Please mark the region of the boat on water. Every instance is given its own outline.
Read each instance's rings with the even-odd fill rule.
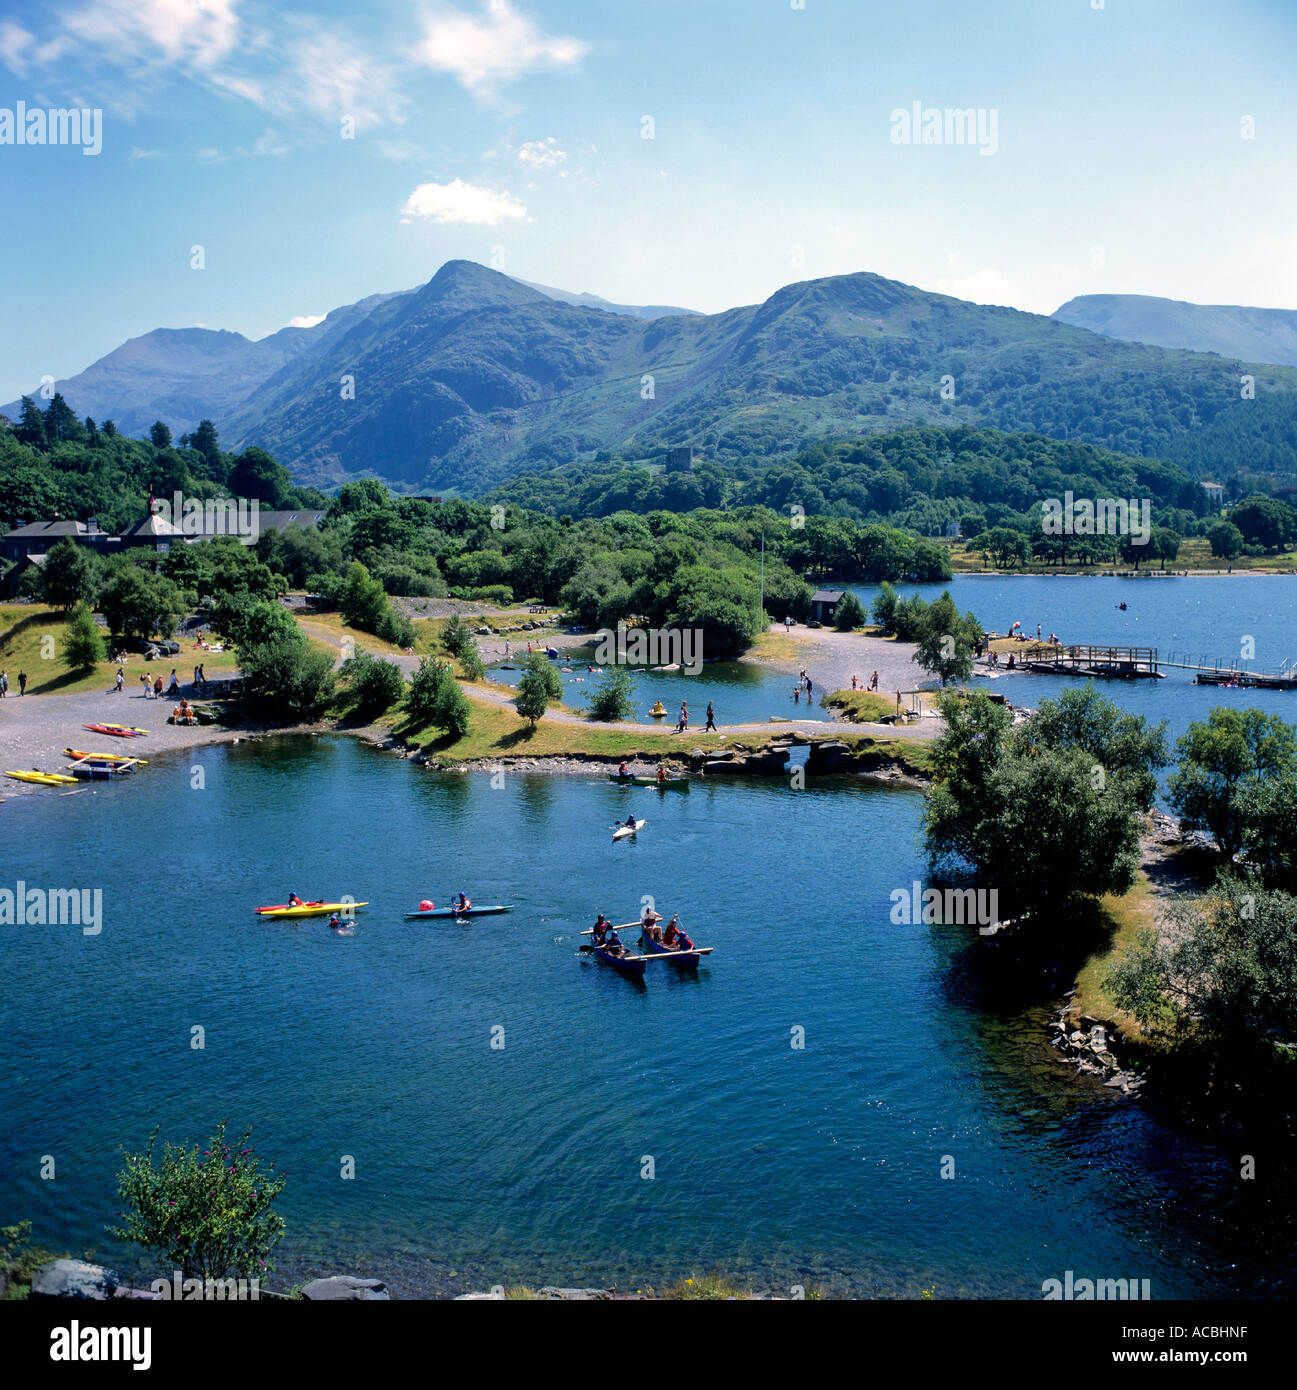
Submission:
[[[593,943],[589,952],[605,963],[627,974],[643,978],[646,970],[646,962],[644,958],[628,951],[624,955],[620,955],[604,946]]]
[[[663,717],[667,715],[668,711],[664,704],[660,700],[653,705],[649,712],[652,717]]]
[[[643,829],[647,823],[645,819],[641,819],[636,821],[633,828],[627,825],[623,825],[619,828],[615,830],[613,837],[614,842],[637,834],[639,830]]]
[[[612,782],[630,786],[651,786],[667,789],[688,790],[689,782],[687,778],[680,777],[660,779],[648,776],[633,776],[623,777],[617,774],[609,774],[608,779]]]
[[[651,955],[661,955],[671,958],[671,963],[681,969],[697,971],[701,953],[696,947],[686,951],[668,946],[642,933],[640,939],[640,944],[645,953]]]
[[[448,907],[412,911],[404,914],[405,920],[442,919],[455,919],[498,914],[514,910],[514,905],[489,905],[478,907],[471,907],[461,910]]]
[[[264,919],[293,919],[347,912],[369,904],[363,901],[350,903],[336,902],[305,903],[294,907],[282,906],[268,907],[256,909],[257,914]]]

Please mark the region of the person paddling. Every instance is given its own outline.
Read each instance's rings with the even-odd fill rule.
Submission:
[[[467,896],[461,890],[454,902],[454,906],[457,911],[467,911],[472,907],[471,902]]]
[[[611,926],[602,912],[599,914],[592,930],[592,938],[595,945],[603,945]]]
[[[630,779],[631,775],[626,762],[622,761],[619,766],[618,777],[622,779]]]
[[[633,830],[636,828],[636,822],[633,812],[625,822],[625,828]]]
[[[662,934],[662,942],[669,947],[676,947],[680,934],[678,920],[678,914],[673,914]]]
[[[290,908],[304,905],[302,900],[295,892],[291,892],[288,896],[288,905]]]

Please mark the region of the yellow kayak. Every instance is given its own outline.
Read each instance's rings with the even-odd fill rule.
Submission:
[[[335,912],[343,913],[355,908],[366,906],[368,902],[355,902],[353,903],[314,903],[291,907],[276,907],[257,909],[258,915],[263,918],[299,918],[323,915],[330,915]]]
[[[649,712],[652,716],[657,717],[665,716],[668,712],[665,706],[659,701],[653,706]]]
[[[70,783],[75,783],[78,779],[58,774],[46,774],[35,771],[8,771],[5,775],[15,779],[31,783],[47,785],[58,785]]]

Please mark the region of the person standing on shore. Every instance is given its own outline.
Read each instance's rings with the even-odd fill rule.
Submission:
[[[714,713],[713,702],[709,700],[706,711],[706,722],[704,732],[709,731],[717,731],[717,727],[714,719]]]
[[[7,694],[8,682],[7,673],[0,671],[0,698],[5,698]]]
[[[18,676],[19,694],[21,698],[24,695],[28,677],[26,672],[20,670]]]

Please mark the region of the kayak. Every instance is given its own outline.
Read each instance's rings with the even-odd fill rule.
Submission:
[[[646,963],[642,957],[631,954],[624,956],[618,956],[603,946],[591,945],[591,952],[604,962],[616,968],[624,973],[642,977],[646,970]]]
[[[682,777],[659,780],[655,777],[645,776],[636,776],[622,777],[617,774],[609,774],[609,781],[623,785],[656,787],[664,789],[689,790],[689,780]]]
[[[651,708],[649,712],[652,717],[661,717],[666,716],[668,712],[665,706],[659,701]]]
[[[369,904],[365,902],[342,903],[309,903],[298,907],[280,907],[257,909],[258,915],[265,919],[290,919],[346,912]]]
[[[124,726],[100,724],[85,724],[81,727],[91,731],[117,737],[133,737],[145,735],[148,731]]]
[[[453,919],[504,913],[515,909],[512,905],[491,905],[479,907],[471,907],[461,910],[450,908],[438,908],[404,913],[405,920],[426,919]]]
[[[287,910],[290,904],[278,904],[260,907],[254,910],[258,913],[277,912]],[[319,907],[323,906],[323,900],[315,900],[307,903],[299,904],[297,906]]]
[[[58,774],[46,774],[35,771],[8,771],[4,775],[18,780],[36,784],[49,785],[59,785],[74,782],[76,778],[63,776]]]
[[[75,761],[84,761],[94,763],[115,764],[125,762],[134,762],[140,765],[144,765],[144,760],[138,759],[131,759],[124,755],[114,755],[103,753],[95,753],[69,748],[63,750],[64,755]]]
[[[633,836],[647,824],[647,820],[637,820],[633,828],[624,824],[614,832],[613,839],[614,842],[627,837]]]
[[[640,938],[640,943],[645,953],[652,955],[664,955],[676,958],[671,962],[680,968],[696,970],[700,959],[696,948],[684,952],[668,946],[642,934]]]

